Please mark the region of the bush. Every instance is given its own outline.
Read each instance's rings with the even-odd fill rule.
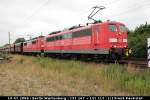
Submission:
[[[133,57],[142,58],[146,58],[147,56],[147,38],[150,37],[150,25],[148,25],[147,23],[143,25],[141,25],[134,30],[135,31],[130,31],[128,35],[128,41],[129,47],[133,49],[133,54],[132,55]]]

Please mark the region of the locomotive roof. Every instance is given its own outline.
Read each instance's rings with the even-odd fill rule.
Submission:
[[[124,25],[124,24],[119,22],[113,21],[105,21],[107,22],[93,23],[89,24],[91,25],[82,26],[81,27],[79,23],[79,26],[74,26],[67,29],[63,31],[59,31],[51,32],[49,35],[48,33],[48,37],[51,36],[59,35],[65,33],[72,32],[73,31],[77,31],[89,28],[92,26],[98,25],[111,24],[120,24]]]
[[[102,23],[103,24],[120,24],[125,25],[123,23],[114,21],[107,21]]]
[[[61,31],[55,31],[48,34],[49,35],[56,34],[62,32],[71,30],[83,27],[85,26],[83,26],[79,24],[80,25],[73,26],[69,28],[65,29]]]
[[[65,33],[67,33],[77,31],[89,28],[92,26],[90,25],[86,25],[88,26],[74,26],[68,29],[63,31],[58,31],[57,33],[57,31],[53,34],[48,34],[48,36],[52,36],[59,35]]]
[[[26,42],[38,39],[38,38],[42,38],[46,36],[39,36],[25,41]]]

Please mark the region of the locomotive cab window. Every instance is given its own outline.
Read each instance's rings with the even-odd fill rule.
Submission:
[[[114,32],[118,31],[117,30],[117,26],[113,24],[110,24],[109,27],[109,31]]]
[[[119,25],[119,30],[122,32],[127,32],[127,28],[123,25]]]

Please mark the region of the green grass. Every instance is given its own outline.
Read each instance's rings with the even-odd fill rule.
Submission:
[[[90,64],[78,61],[66,60],[62,60],[46,58],[42,58],[38,57],[39,58],[34,58],[33,61],[39,64],[40,64],[41,67],[46,68],[50,70],[58,71],[60,73],[64,73],[72,77],[77,78],[79,77],[87,80],[90,82],[92,82],[97,85],[101,85],[104,89],[114,91],[122,91],[136,95],[150,95],[150,70],[144,71],[146,72],[136,73],[129,73],[127,70],[127,66],[123,65],[115,64],[110,64],[106,65],[102,64]],[[72,82],[73,84],[75,83],[73,82]]]
[[[124,66],[121,66],[118,64],[114,65],[109,66],[111,67],[107,67],[103,69],[102,70],[102,76],[104,76],[105,80],[110,80],[115,83],[114,86],[114,88],[121,90],[122,90],[133,93],[133,94],[138,95],[150,95],[150,70],[148,69],[147,71],[139,73],[129,73],[126,68],[128,67]]]
[[[2,58],[6,58],[6,54],[4,54],[0,52],[0,57]]]
[[[89,80],[97,80],[97,78],[98,77],[95,77],[100,75],[100,72],[101,68],[97,66],[96,68],[93,68],[93,66],[88,64],[89,63],[84,63],[79,61],[65,60],[52,59],[48,58],[40,58],[41,57],[32,60],[35,62],[37,62],[42,66],[40,67],[51,69],[49,70],[54,70],[56,71],[65,73],[73,77],[80,77],[87,78]]]

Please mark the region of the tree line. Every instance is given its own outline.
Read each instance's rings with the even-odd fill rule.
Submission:
[[[141,24],[141,25],[135,28],[135,30],[130,30],[128,34],[128,43],[130,49],[131,47],[133,51],[132,56],[138,58],[146,58],[147,56],[147,38],[150,38],[150,24],[147,24],[147,21],[145,24]]]

